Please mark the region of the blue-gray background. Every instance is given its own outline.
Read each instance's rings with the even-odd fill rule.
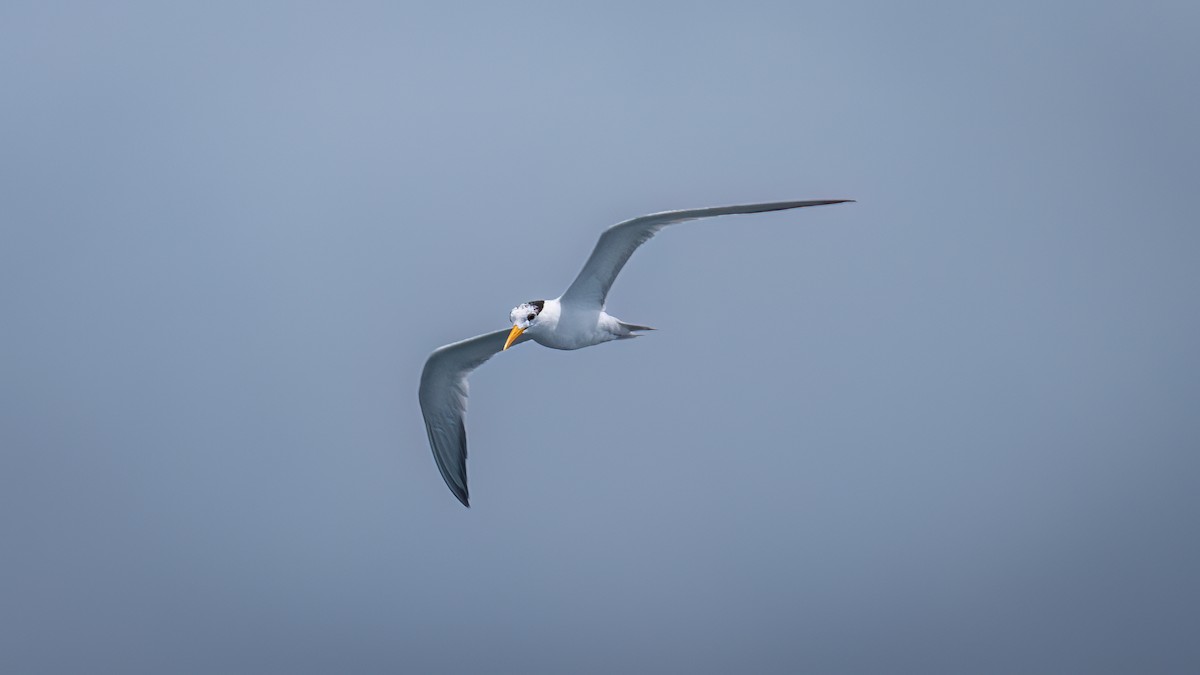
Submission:
[[[1200,382],[1198,5],[1194,3],[593,3],[446,3],[436,9],[392,3],[7,3],[0,10],[0,217],[0,547],[0,670],[13,673],[648,672],[1181,672],[1198,668]],[[528,345],[494,360],[472,378],[472,510],[463,510],[442,484],[427,447],[415,392],[424,357],[439,344],[503,327],[513,304],[560,293],[605,225],[646,212],[738,202],[854,197],[858,204],[689,224],[667,231],[636,255],[610,297],[615,315],[661,329],[647,338],[566,354]]]

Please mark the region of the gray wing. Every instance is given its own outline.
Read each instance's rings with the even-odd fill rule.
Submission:
[[[635,250],[667,225],[689,220],[721,215],[746,214],[841,203],[854,200],[813,200],[736,205],[664,212],[638,217],[612,226],[603,233],[580,273],[560,299],[564,303],[578,306],[603,308],[608,293],[616,277]]]
[[[419,400],[434,458],[448,487],[464,506],[469,506],[466,468],[467,448],[464,421],[468,396],[468,374],[501,350],[510,331],[506,329],[489,333],[440,347],[428,357],[422,373],[419,390]],[[523,335],[515,340],[514,345],[529,340]]]

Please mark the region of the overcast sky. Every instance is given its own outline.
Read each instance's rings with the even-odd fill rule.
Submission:
[[[1200,5],[1194,2],[1129,3],[532,3],[45,3],[8,0],[0,10],[0,670],[13,673],[800,673],[1176,673],[1200,670],[1200,454],[1200,130]],[[660,329],[646,337],[568,353],[528,344],[495,358],[471,378],[471,510],[447,491],[429,451],[415,393],[424,358],[438,345],[506,327],[510,307],[564,291],[604,226],[644,213],[725,203],[855,197],[856,204],[688,223],[666,231],[636,254],[608,297],[612,314]]]

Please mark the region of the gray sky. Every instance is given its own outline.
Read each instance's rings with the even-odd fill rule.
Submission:
[[[593,3],[495,3],[419,8],[396,3],[7,3],[0,7],[0,475],[0,671],[17,673],[772,672],[871,673],[1175,673],[1198,669],[1200,354],[1198,7],[1197,3]],[[689,224],[668,230],[636,254],[609,298],[614,315],[661,329],[645,338],[566,354],[528,345],[494,359],[472,377],[470,511],[446,490],[429,453],[415,395],[423,358],[438,345],[502,327],[515,303],[561,293],[606,225],[647,212],[739,202],[847,197],[858,204]]]

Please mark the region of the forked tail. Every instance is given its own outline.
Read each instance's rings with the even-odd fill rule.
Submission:
[[[630,332],[639,331],[651,331],[656,329],[652,327],[627,323],[623,322],[619,322],[620,327],[625,330]],[[629,335],[625,337],[636,337],[633,335]]]

